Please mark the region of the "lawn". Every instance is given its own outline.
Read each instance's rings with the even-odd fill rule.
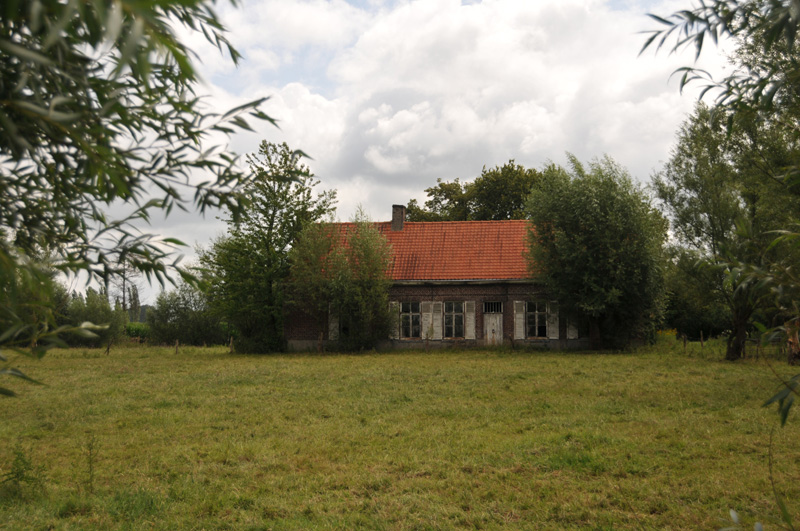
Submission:
[[[769,461],[772,452],[775,488],[786,497],[790,513],[800,515],[800,449],[797,444],[800,426],[793,418],[781,429],[774,409],[760,406],[777,388],[775,372],[791,375],[793,369],[776,361],[722,362],[693,344],[685,355],[681,344],[663,338],[659,346],[624,354],[476,351],[377,353],[357,355],[282,355],[255,357],[229,354],[218,348],[120,348],[110,351],[77,349],[52,352],[41,361],[18,360],[17,366],[48,384],[42,387],[5,379],[21,396],[5,400],[0,427],[0,472],[17,477],[0,488],[0,527],[52,529],[453,529],[716,529],[730,524],[729,510],[737,510],[747,530],[758,520],[773,528],[779,513],[772,490]]]

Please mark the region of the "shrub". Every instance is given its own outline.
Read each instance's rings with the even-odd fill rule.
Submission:
[[[147,312],[147,324],[149,328],[151,341],[160,344],[171,344],[177,340],[182,344],[194,345],[213,344],[223,344],[227,342],[228,335],[225,328],[217,317],[212,314],[208,308],[205,297],[201,292],[184,283],[172,291],[162,291],[157,298],[155,305]]]
[[[148,323],[144,322],[127,322],[125,332],[128,337],[132,339],[136,339],[141,342],[149,341],[150,337],[150,327]]]

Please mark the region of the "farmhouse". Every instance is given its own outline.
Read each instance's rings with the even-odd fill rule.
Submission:
[[[559,315],[558,305],[530,280],[526,255],[528,222],[524,220],[447,222],[405,222],[405,206],[393,205],[392,222],[379,222],[375,224],[394,250],[389,297],[398,322],[385,346],[389,348],[419,348],[451,345],[470,346],[488,346],[506,344],[540,346],[544,348],[584,348],[589,344],[582,329]],[[317,339],[314,326],[295,312],[288,321],[286,331],[289,348],[295,350],[315,348]],[[325,341],[335,341],[338,337],[338,321],[331,315]]]

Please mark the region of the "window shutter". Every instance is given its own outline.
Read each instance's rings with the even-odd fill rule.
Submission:
[[[464,326],[465,324],[465,339],[475,339],[475,301],[465,301],[465,313],[464,317],[465,321]]]
[[[548,335],[548,339],[559,339],[559,321],[558,306],[557,302],[551,301],[548,305],[547,321]]]
[[[524,301],[514,301],[514,340],[525,339],[525,319],[526,305]]]
[[[334,341],[339,339],[339,321],[338,316],[329,309],[329,324],[328,339]]]
[[[432,321],[433,335],[432,339],[437,340],[441,340],[443,337],[443,315],[443,302],[432,302]]]
[[[391,339],[399,339],[400,317],[400,303],[396,301],[390,301],[390,306],[392,318],[393,319],[392,330],[390,335]]]
[[[432,339],[433,335],[432,324],[432,302],[420,302],[421,324],[421,335],[422,339]]]
[[[568,321],[567,335],[567,339],[578,339],[578,330],[577,326],[571,321]]]

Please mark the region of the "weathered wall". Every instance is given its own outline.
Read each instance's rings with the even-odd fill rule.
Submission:
[[[568,337],[568,333],[565,319],[560,319],[556,338],[514,339],[514,318],[513,305],[514,301],[537,300],[547,300],[546,294],[532,284],[524,283],[481,283],[439,284],[432,283],[412,285],[395,285],[390,290],[390,300],[397,303],[410,302],[422,302],[475,301],[475,339],[447,338],[436,340],[387,338],[382,348],[422,349],[430,348],[483,346],[487,341],[484,330],[485,317],[483,311],[484,302],[503,302],[502,333],[502,342],[507,345],[523,345],[557,349],[574,348],[585,348],[589,345],[581,338]],[[291,350],[315,350],[318,336],[317,327],[300,311],[294,309],[286,319],[286,335]],[[324,334],[325,343],[329,340],[327,327]]]

